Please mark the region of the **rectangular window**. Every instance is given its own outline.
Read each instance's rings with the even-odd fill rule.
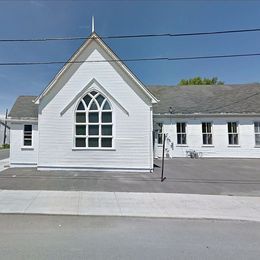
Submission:
[[[238,129],[238,123],[236,122],[228,122],[228,141],[229,145],[237,145],[239,144]]]
[[[163,131],[162,133],[163,124],[162,123],[158,123],[159,127],[158,134],[158,139],[157,137],[158,143],[160,146],[163,142]]]
[[[32,125],[24,125],[24,132],[23,145],[26,146],[32,146]]]
[[[260,122],[254,122],[254,126],[255,138],[255,144],[256,146],[260,146]]]
[[[212,137],[212,123],[210,122],[202,122],[202,133],[203,145],[212,145],[213,142]]]
[[[179,145],[183,145],[187,144],[186,131],[186,123],[180,122],[182,123],[178,122],[180,123],[176,123],[177,129],[177,144]]]

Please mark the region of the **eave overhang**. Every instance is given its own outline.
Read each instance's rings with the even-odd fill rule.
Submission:
[[[8,117],[6,121],[12,123],[30,123],[28,122],[34,123],[38,123],[38,118],[18,118]]]
[[[190,114],[174,113],[173,114],[167,113],[154,113],[153,116],[159,118],[159,117],[172,118],[190,118],[209,117],[260,117],[260,113],[213,113],[215,114],[209,113],[194,113]]]

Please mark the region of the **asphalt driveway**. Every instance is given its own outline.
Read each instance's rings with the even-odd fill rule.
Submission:
[[[260,196],[260,159],[197,159],[179,158],[165,161],[165,176],[168,178],[162,183],[160,182],[161,164],[160,160],[155,161],[155,173],[131,173],[109,172],[90,172],[68,171],[38,171],[34,168],[26,168],[8,169],[0,173],[0,189],[27,190],[74,190],[97,191],[137,192],[153,192],[203,194],[214,194]]]
[[[9,149],[1,149],[0,152],[0,160],[7,159],[9,157],[9,153],[10,153]]]

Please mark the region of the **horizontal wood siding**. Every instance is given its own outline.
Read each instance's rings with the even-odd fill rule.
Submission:
[[[128,168],[151,169],[151,153],[149,144],[151,136],[150,107],[147,97],[142,94],[138,88],[119,69],[115,68],[114,64],[106,63],[84,63],[79,66],[77,65],[71,67],[64,77],[60,79],[54,89],[42,100],[40,104],[39,127],[40,131],[39,142],[39,166],[47,167],[89,167]],[[109,94],[127,110],[129,116],[111,99],[113,111],[113,129],[115,146],[113,150],[73,150],[74,130],[74,112],[76,107],[76,103],[71,106],[61,117],[60,113],[73,99],[94,77]],[[79,60],[98,60],[107,58],[100,48],[94,44],[82,54]],[[95,89],[100,90],[98,86],[94,83]]]
[[[181,119],[171,118],[173,119],[165,118],[156,118],[154,123],[158,122],[163,123],[163,131],[168,134],[166,145],[166,154],[170,157],[186,157],[186,150],[195,150],[202,153],[202,157],[219,157],[242,158],[260,158],[260,148],[255,146],[254,121],[260,121],[260,118],[230,117],[221,118],[191,118]],[[228,135],[227,122],[231,122],[234,121],[238,123],[239,141],[239,146],[228,146]],[[204,122],[212,122],[213,141],[213,145],[209,147],[203,146],[202,139],[202,130],[201,123]],[[187,122],[187,146],[178,146],[177,143],[176,122]],[[161,157],[162,151],[162,147],[157,145],[157,138],[155,141],[155,147],[154,151],[155,157]]]
[[[33,125],[32,134],[32,138],[33,146],[29,148],[27,147],[23,147],[23,134],[24,124],[19,123],[13,123],[11,124],[10,137],[10,162],[11,166],[24,166],[33,165],[37,164],[38,160],[38,125],[36,124],[31,124]],[[25,124],[29,124],[31,123],[27,123]]]

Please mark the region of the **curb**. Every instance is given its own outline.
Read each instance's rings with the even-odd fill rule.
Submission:
[[[184,220],[188,220],[193,221],[191,220],[202,221],[218,221],[218,222],[222,221],[227,222],[227,221],[234,222],[252,222],[259,223],[260,221],[260,220],[254,219],[248,219],[236,218],[238,219],[232,218],[224,218],[196,217],[192,216],[194,217],[167,216],[163,217],[164,216],[158,216],[138,215],[117,215],[109,214],[111,215],[105,214],[107,215],[89,214],[71,214],[67,213],[63,214],[59,213],[36,213],[38,212],[33,213],[13,212],[1,212],[0,215],[20,215],[27,216],[25,215],[44,216],[56,216],[85,217],[106,217],[111,218],[109,217],[118,218],[140,218],[159,219],[163,219]]]

